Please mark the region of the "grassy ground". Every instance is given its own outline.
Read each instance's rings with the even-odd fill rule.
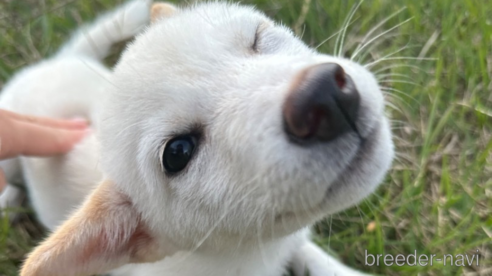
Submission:
[[[438,1],[416,0],[368,0],[361,5],[355,14],[348,29],[342,53],[350,57],[369,31],[385,18],[401,9],[407,8],[382,24],[366,41],[401,23],[405,23],[377,39],[358,56],[364,64],[380,60],[371,67],[378,75],[391,103],[387,108],[392,118],[398,157],[388,177],[377,193],[356,207],[331,217],[316,227],[319,234],[317,242],[324,247],[330,247],[345,263],[372,273],[387,275],[492,275],[492,147],[492,18],[492,3],[483,0]],[[114,5],[116,1],[104,0],[25,0],[19,1],[5,0],[0,2],[0,87],[20,68],[52,53],[77,25]],[[317,46],[341,28],[346,17],[358,1],[326,0],[289,1],[285,0],[246,0],[242,3],[254,4],[274,18],[293,28],[310,45]],[[28,215],[21,222],[11,227],[5,222],[0,224],[0,275],[17,275],[16,270],[24,255],[44,234]],[[435,261],[433,266],[364,266],[365,249],[372,254],[410,254],[417,250],[419,254],[436,254],[437,258],[446,254],[480,254],[480,265],[460,267]],[[338,40],[334,38],[319,46],[321,52],[334,53]]]

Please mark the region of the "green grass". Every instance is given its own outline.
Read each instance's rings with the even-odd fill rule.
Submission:
[[[335,253],[346,263],[365,271],[385,275],[492,275],[492,110],[492,2],[481,0],[439,1],[417,0],[368,0],[361,5],[351,22],[345,42],[344,55],[350,56],[369,30],[391,14],[405,7],[401,12],[386,22],[373,36],[411,18],[411,20],[379,39],[361,55],[363,63],[369,63],[405,47],[392,57],[411,57],[415,59],[395,59],[378,62],[372,69],[381,77],[381,84],[388,88],[387,99],[391,104],[387,109],[393,120],[394,139],[398,153],[392,169],[384,183],[375,194],[356,207],[332,216],[317,226],[317,243]],[[54,52],[63,40],[82,22],[92,18],[99,12],[115,5],[113,0],[77,0],[57,1],[12,0],[0,2],[0,87],[18,70]],[[309,45],[316,46],[341,28],[346,17],[358,1],[326,0],[289,1],[285,0],[246,0],[242,3],[254,4],[274,18],[295,29]],[[24,255],[43,235],[41,229],[27,217],[12,227],[7,222],[0,223],[0,275],[17,275],[16,270]],[[480,267],[459,267],[437,263],[432,266],[364,266],[364,251],[374,254],[410,254],[417,250],[419,254],[474,254],[478,248],[481,254]],[[322,52],[333,53],[338,39],[334,38],[319,47]],[[436,60],[417,60],[418,56]]]

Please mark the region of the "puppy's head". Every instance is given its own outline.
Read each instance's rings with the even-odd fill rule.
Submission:
[[[237,249],[238,242],[263,241],[290,234],[327,215],[353,205],[372,192],[382,179],[392,160],[393,148],[388,122],[384,115],[383,96],[373,75],[360,65],[345,59],[321,54],[308,47],[288,30],[251,8],[228,4],[209,3],[175,11],[167,5],[154,10],[154,24],[129,47],[118,64],[110,81],[113,85],[100,124],[103,169],[109,180],[99,188],[69,224],[77,239],[68,243],[63,239],[64,226],[48,240],[52,252],[70,252],[61,259],[70,265],[66,269],[81,267],[78,272],[95,272],[127,262],[150,261],[179,250],[191,250],[199,246],[216,250]],[[43,257],[51,263],[59,262],[44,246]],[[88,260],[77,263],[78,256],[90,256]],[[87,218],[96,218],[90,224],[82,225]]]

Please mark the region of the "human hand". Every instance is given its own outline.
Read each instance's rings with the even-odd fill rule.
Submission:
[[[48,156],[62,154],[71,150],[75,144],[81,140],[88,132],[86,121],[81,119],[69,120],[62,120],[23,115],[0,109],[0,160],[11,158],[21,155],[36,156]],[[0,168],[0,192],[6,184],[5,176]]]

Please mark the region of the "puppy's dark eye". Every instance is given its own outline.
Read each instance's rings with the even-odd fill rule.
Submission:
[[[164,168],[167,172],[174,173],[178,172],[184,169],[192,157],[196,147],[196,138],[190,135],[185,136],[181,136],[174,138],[167,142],[162,155],[162,164]]]

